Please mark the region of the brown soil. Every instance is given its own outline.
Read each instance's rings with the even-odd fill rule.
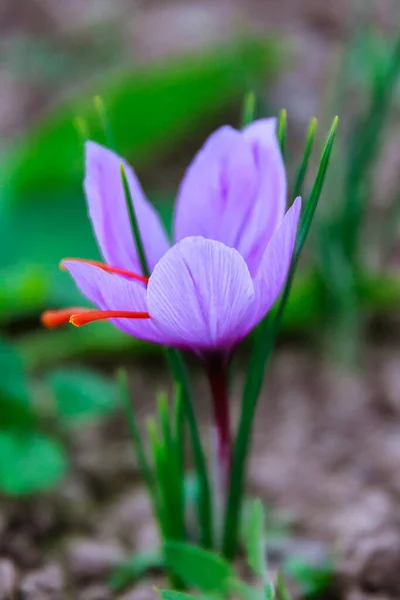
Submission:
[[[295,346],[284,347],[276,353],[260,402],[249,474],[249,490],[276,510],[275,525],[285,523],[289,534],[270,549],[272,554],[297,555],[318,565],[331,552],[336,558],[336,572],[341,598],[399,598],[400,524],[397,509],[400,495],[398,418],[400,411],[399,350],[388,344],[369,346],[364,368],[352,374],[328,365],[311,351]],[[19,590],[23,598],[123,598],[154,597],[152,586],[164,583],[155,575],[119,595],[108,591],[106,583],[110,570],[133,551],[154,549],[157,545],[157,535],[145,493],[140,485],[126,426],[120,414],[105,423],[75,432],[70,442],[73,467],[67,481],[55,492],[25,501],[2,501],[0,509],[1,538],[0,545],[0,595],[6,584]],[[131,386],[133,402],[141,420],[151,412],[154,395],[167,380],[167,374],[161,364],[155,377],[154,367],[141,364],[131,368]],[[192,378],[205,438],[208,434],[208,395],[202,374],[195,369]],[[241,375],[238,375],[232,401],[234,415],[238,413]]]

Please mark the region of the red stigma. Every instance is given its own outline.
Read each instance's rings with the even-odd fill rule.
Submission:
[[[87,324],[91,322],[113,318],[140,319],[150,319],[150,313],[142,311],[97,310],[80,307],[71,307],[66,309],[45,311],[42,315],[41,320],[42,324],[48,328],[55,328],[70,323],[77,327]]]
[[[69,321],[72,324],[77,327],[96,321],[105,319],[116,318],[139,319],[149,319],[151,315],[147,312],[129,311],[108,310],[104,311],[90,310],[71,315]]]
[[[91,265],[101,269],[106,272],[110,274],[114,274],[124,276],[124,277],[136,280],[146,284],[148,283],[148,277],[142,276],[144,275],[137,274],[125,269],[110,266],[99,261],[92,260],[69,258],[65,258],[60,264],[60,268],[63,270],[67,270],[63,263],[67,261],[71,261]]]
[[[83,307],[70,307],[65,309],[55,310],[49,310],[44,312],[41,316],[41,321],[44,326],[51,329],[56,328],[63,325],[68,324],[72,315],[79,313],[83,313],[91,310]]]

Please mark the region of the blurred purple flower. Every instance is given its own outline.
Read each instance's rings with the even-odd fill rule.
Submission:
[[[77,309],[45,313],[42,321],[49,326],[56,326],[69,320],[77,326],[103,318],[110,318],[116,326],[132,336],[152,342],[189,349],[201,354],[221,350],[227,353],[250,332],[272,307],[286,280],[294,247],[301,205],[298,198],[285,215],[287,190],[285,171],[276,136],[276,121],[272,119],[255,121],[241,132],[226,126],[212,134],[187,170],[178,193],[174,218],[174,244],[172,248],[157,213],[146,199],[133,170],[117,155],[93,142],[86,143],[86,177],[84,186],[95,236],[107,265],[89,261],[66,259],[62,264],[71,274],[82,292],[99,310]],[[133,238],[120,173],[120,163],[124,165],[151,274],[148,280],[141,275],[140,263]]]

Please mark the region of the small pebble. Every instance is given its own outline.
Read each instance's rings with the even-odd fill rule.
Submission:
[[[0,600],[8,600],[12,599],[15,595],[17,588],[17,572],[15,567],[13,563],[6,559],[2,559],[4,560],[0,560]]]
[[[107,576],[110,572],[124,557],[124,553],[121,547],[114,543],[110,543],[85,539],[75,539],[70,541],[66,556],[67,568],[72,579],[79,581],[87,581],[101,579]]]
[[[125,592],[120,596],[118,596],[118,600],[157,600],[159,596],[155,588],[158,587],[157,582],[153,581],[144,581],[141,583],[136,585],[132,589]],[[159,581],[161,587],[165,587],[165,582]]]
[[[80,591],[77,600],[112,600],[112,594],[110,590],[107,586],[100,584],[95,584],[84,588]]]
[[[50,564],[43,568],[29,573],[23,579],[20,586],[20,596],[21,600],[65,600],[65,582],[63,573],[59,564]]]

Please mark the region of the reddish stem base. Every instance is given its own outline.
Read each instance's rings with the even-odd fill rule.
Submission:
[[[208,360],[207,367],[207,371],[211,390],[217,435],[218,451],[218,461],[220,474],[222,477],[222,486],[224,490],[228,487],[231,466],[232,454],[232,445],[229,404],[228,389],[228,365],[224,357],[214,356]]]

